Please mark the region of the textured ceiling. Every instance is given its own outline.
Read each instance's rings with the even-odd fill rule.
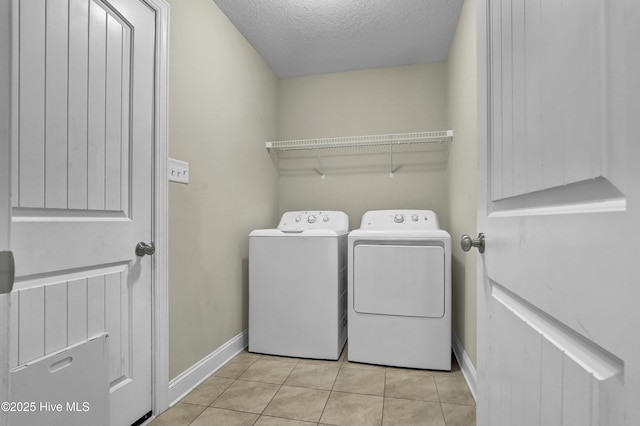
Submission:
[[[457,23],[463,0],[214,0],[231,21],[260,54],[280,78],[354,70],[425,63],[446,60]]]

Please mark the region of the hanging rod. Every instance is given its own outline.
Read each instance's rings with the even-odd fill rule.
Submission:
[[[308,139],[277,141],[267,141],[266,146],[267,150],[285,151],[294,150],[307,150],[329,148],[351,147],[364,146],[387,146],[391,144],[398,144],[433,143],[441,143],[450,142],[453,136],[453,130],[444,131],[405,133],[378,135],[325,138],[321,139]]]

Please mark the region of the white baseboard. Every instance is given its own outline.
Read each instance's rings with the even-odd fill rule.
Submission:
[[[247,330],[245,330],[208,355],[172,380],[169,382],[169,405],[173,406],[216,371],[223,366],[236,355],[248,346],[248,335]]]
[[[454,354],[457,360],[463,375],[466,381],[474,399],[477,400],[476,395],[477,377],[477,373],[475,368],[464,348],[462,344],[453,330],[452,333],[452,346]]]

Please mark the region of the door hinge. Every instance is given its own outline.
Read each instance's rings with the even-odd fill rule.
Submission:
[[[15,267],[13,253],[10,251],[0,251],[0,294],[10,293],[13,287],[15,275]]]

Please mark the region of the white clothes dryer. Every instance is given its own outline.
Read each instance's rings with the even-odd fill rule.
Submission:
[[[338,211],[300,211],[284,213],[277,228],[251,231],[249,238],[249,352],[295,357],[338,360],[347,338],[346,284],[348,216]]]
[[[360,229],[352,231],[348,238],[348,321],[349,361],[412,368],[446,370],[451,370],[451,239],[449,234],[440,228],[437,216],[432,210],[382,210],[366,212],[363,216]]]

